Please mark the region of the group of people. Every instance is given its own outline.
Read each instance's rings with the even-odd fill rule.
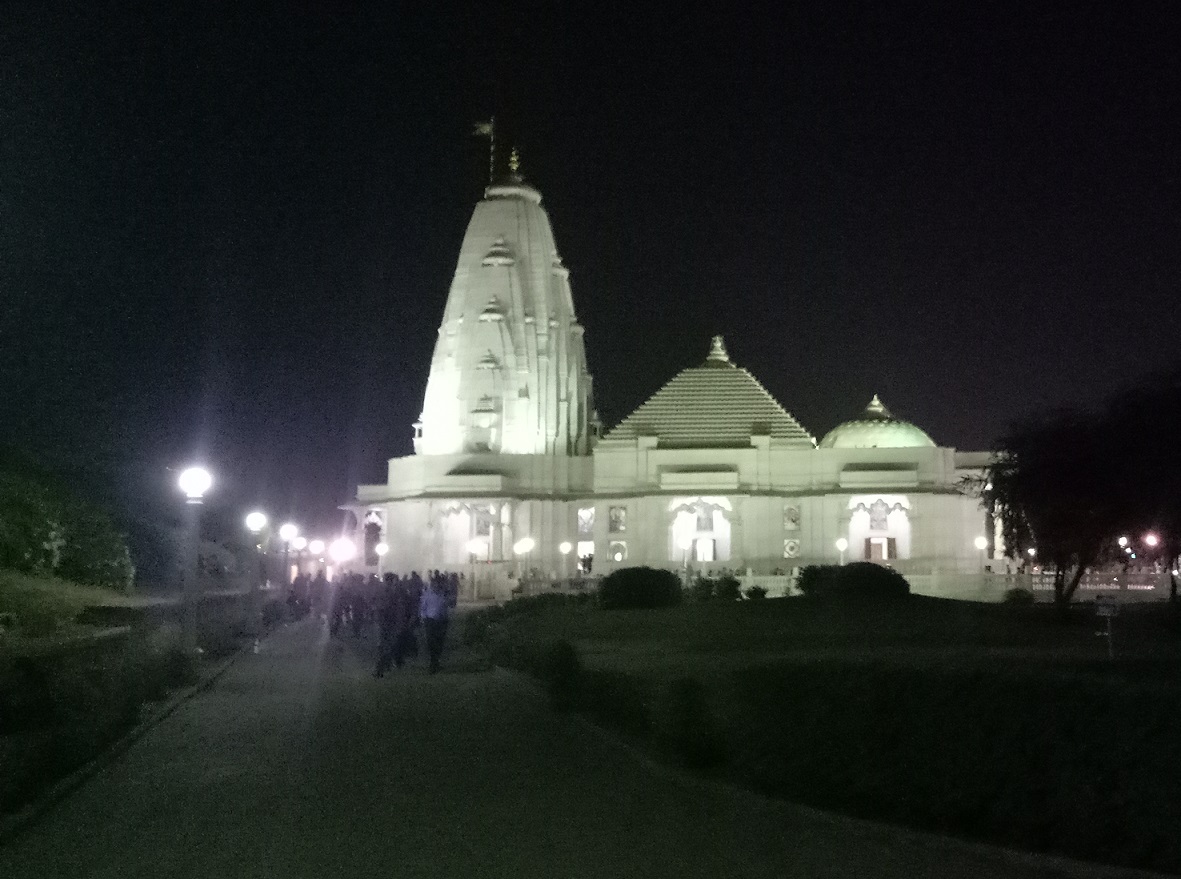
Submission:
[[[456,606],[460,585],[459,574],[437,571],[430,571],[425,581],[416,571],[404,577],[388,572],[380,579],[374,574],[349,573],[329,582],[322,571],[312,578],[302,572],[292,583],[287,600],[294,618],[299,619],[310,613],[327,617],[330,635],[339,638],[342,627],[360,641],[370,625],[375,623],[379,633],[379,653],[374,675],[380,679],[391,666],[402,667],[407,657],[418,656],[418,630],[424,630],[431,673],[438,672],[451,609]]]

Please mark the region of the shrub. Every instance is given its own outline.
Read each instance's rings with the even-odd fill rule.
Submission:
[[[567,711],[576,707],[580,700],[582,684],[582,665],[575,649],[569,641],[562,639],[549,644],[541,661],[540,676],[550,697],[552,707],[559,711]]]
[[[1030,590],[1023,588],[1017,587],[1008,589],[1005,593],[1003,600],[1005,604],[1020,606],[1026,606],[1033,605],[1035,601],[1034,593]]]
[[[752,600],[758,600],[767,598],[768,591],[765,587],[757,586],[753,586],[744,591],[747,599]]]
[[[717,722],[708,704],[705,687],[695,677],[673,681],[657,702],[654,720],[654,736],[657,746],[671,753],[683,765],[693,768],[705,768],[719,765],[725,757],[724,740]]]
[[[701,574],[695,576],[690,588],[690,594],[694,601],[706,601],[710,600],[714,597],[715,581]]]
[[[741,597],[741,585],[738,579],[731,575],[727,574],[715,580],[714,587],[714,597],[719,600],[726,601],[738,601]]]
[[[681,582],[674,572],[646,567],[622,568],[611,573],[600,582],[598,594],[602,607],[610,609],[673,607],[682,601]]]
[[[279,600],[271,600],[266,603],[262,609],[261,618],[263,626],[268,628],[276,626],[282,621],[284,614],[284,606]]]
[[[844,566],[807,566],[802,570],[797,586],[806,597],[821,599],[896,600],[908,597],[910,589],[908,581],[899,573],[890,568],[870,562],[855,562]]]
[[[582,699],[581,710],[597,723],[614,728],[628,735],[643,737],[650,733],[652,725],[648,694],[643,681],[620,672],[597,669],[584,669],[582,676]]]

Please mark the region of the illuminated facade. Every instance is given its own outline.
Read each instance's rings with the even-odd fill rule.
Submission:
[[[979,502],[961,491],[963,477],[980,474],[988,455],[938,447],[920,428],[893,417],[876,396],[862,415],[835,428],[818,443],[751,374],[732,362],[720,336],[714,338],[705,361],[679,373],[616,427],[600,438],[581,326],[577,323],[570,284],[538,191],[513,175],[487,188],[469,223],[444,311],[411,456],[390,460],[386,484],[359,486],[353,509],[369,548],[382,539],[390,548],[380,567],[400,571],[440,568],[476,573],[484,597],[504,597],[525,571],[547,579],[573,576],[588,556],[595,574],[630,565],[747,571],[764,574],[847,558],[881,560],[910,573],[980,570],[985,558],[973,541],[989,534]],[[377,571],[379,559],[369,551],[368,568]]]

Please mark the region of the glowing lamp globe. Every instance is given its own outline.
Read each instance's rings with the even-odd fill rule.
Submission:
[[[384,542],[379,542],[374,548],[374,552],[380,557],[381,557],[387,554],[389,550],[388,544]]]
[[[1027,549],[1027,553],[1031,558],[1035,557],[1037,553],[1035,548],[1031,547]]]
[[[513,546],[513,552],[519,555],[531,552],[535,545],[535,541],[529,537],[525,537],[517,541]]]
[[[977,550],[983,551],[987,548],[988,542],[986,538],[982,536],[977,536],[974,541],[974,545]]]
[[[349,538],[341,537],[334,540],[329,549],[329,554],[334,561],[339,564],[349,561],[355,557],[356,553],[356,548],[354,543]]]
[[[245,520],[245,524],[248,530],[256,534],[260,532],[266,527],[268,520],[266,515],[259,511],[253,511],[246,516]]]
[[[1159,543],[1159,539],[1157,535],[1153,533],[1149,533],[1144,536],[1143,540],[1146,545],[1150,547],[1156,547]]]
[[[292,523],[284,523],[279,530],[279,535],[282,541],[290,543],[294,541],[298,535],[298,527]]]
[[[306,538],[302,536],[296,536],[291,541],[291,546],[298,551],[302,551],[308,546],[308,542]]]
[[[182,472],[178,479],[178,485],[190,501],[200,501],[203,496],[210,488],[212,484],[212,476],[207,470],[201,467],[189,467]]]
[[[1124,536],[1119,537],[1117,542],[1120,547],[1126,547],[1128,543],[1128,537]]]
[[[569,541],[564,541],[559,544],[559,552],[564,555],[568,555],[572,551],[573,547]]]
[[[842,537],[835,540],[835,545],[839,552],[843,552],[847,550],[848,546],[848,542],[846,538]]]
[[[308,550],[314,555],[319,555],[323,553],[326,547],[325,541],[318,539],[312,539],[307,546]]]

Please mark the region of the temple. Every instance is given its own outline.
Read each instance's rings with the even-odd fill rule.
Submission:
[[[471,597],[505,597],[523,581],[561,580],[636,564],[690,570],[733,570],[752,576],[786,576],[803,565],[865,559],[893,565],[934,593],[947,592],[956,574],[976,572],[1000,548],[977,498],[964,489],[965,478],[980,475],[989,455],[939,446],[919,427],[895,417],[875,395],[863,412],[817,439],[749,372],[733,361],[721,336],[703,340],[704,360],[679,372],[635,411],[601,436],[572,290],[541,196],[515,170],[488,186],[468,225],[443,313],[419,420],[414,426],[414,455],[389,460],[386,483],[359,486],[352,509],[367,570],[457,569],[468,573]],[[375,551],[379,542],[389,548],[382,558]]]

